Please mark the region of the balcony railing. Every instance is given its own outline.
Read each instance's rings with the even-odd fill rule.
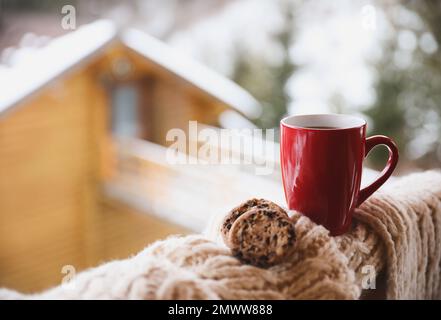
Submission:
[[[283,204],[283,191],[279,181],[248,173],[244,166],[233,164],[200,164],[190,164],[197,161],[188,154],[178,153],[178,157],[182,157],[186,163],[174,164],[167,159],[167,148],[144,140],[114,138],[116,163],[113,175],[105,184],[105,194],[130,204],[143,212],[153,214],[188,228],[195,231],[201,231],[207,224],[211,217],[229,210],[246,199],[254,197],[263,197]]]

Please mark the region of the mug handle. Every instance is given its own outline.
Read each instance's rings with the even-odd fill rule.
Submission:
[[[398,162],[399,156],[397,147],[394,141],[388,137],[381,135],[377,135],[366,138],[365,147],[365,158],[373,148],[378,145],[385,145],[389,152],[389,157],[386,165],[376,180],[361,190],[360,191],[357,204],[357,208],[360,205],[379,188],[382,186],[391,175],[395,168]]]

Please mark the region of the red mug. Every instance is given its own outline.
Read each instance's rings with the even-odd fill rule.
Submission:
[[[366,123],[363,119],[348,115],[332,114],[304,115],[292,116],[282,119],[280,125],[280,150],[283,184],[287,203],[290,210],[295,210],[307,216],[313,221],[326,227],[332,235],[339,235],[345,233],[351,225],[353,211],[382,185],[390,176],[398,163],[398,150],[395,143],[388,137],[379,135],[366,138]],[[385,145],[389,151],[389,158],[385,167],[378,178],[364,189],[360,190],[363,160],[376,145]]]

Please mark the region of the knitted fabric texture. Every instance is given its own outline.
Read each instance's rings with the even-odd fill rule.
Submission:
[[[375,194],[356,210],[352,229],[348,234],[332,238],[326,229],[311,222],[308,218],[297,214],[293,214],[297,237],[295,252],[286,262],[264,269],[244,264],[231,255],[230,250],[220,243],[214,240],[215,236],[192,235],[183,237],[172,237],[155,243],[131,258],[110,262],[78,274],[71,282],[38,294],[26,295],[6,289],[0,290],[0,298],[7,299],[201,299],[359,299],[362,294],[362,285],[367,275],[365,269],[385,273],[385,296],[390,299],[439,299],[441,295],[440,267],[441,257],[441,172],[431,171],[400,178],[386,189]]]

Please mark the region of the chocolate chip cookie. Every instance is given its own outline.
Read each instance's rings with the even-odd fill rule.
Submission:
[[[281,213],[278,209],[267,208],[253,208],[240,215],[232,224],[228,234],[228,244],[234,255],[243,261],[250,264],[262,267],[267,267],[279,263],[292,254],[294,250],[295,234],[294,224],[290,219],[285,212]]]
[[[228,246],[228,235],[231,228],[234,222],[242,215],[248,211],[252,209],[270,209],[274,211],[278,212],[284,215],[287,215],[284,209],[283,209],[276,204],[270,201],[263,199],[258,199],[254,198],[247,201],[236,207],[229,212],[224,219],[221,228],[221,233],[224,241]]]

